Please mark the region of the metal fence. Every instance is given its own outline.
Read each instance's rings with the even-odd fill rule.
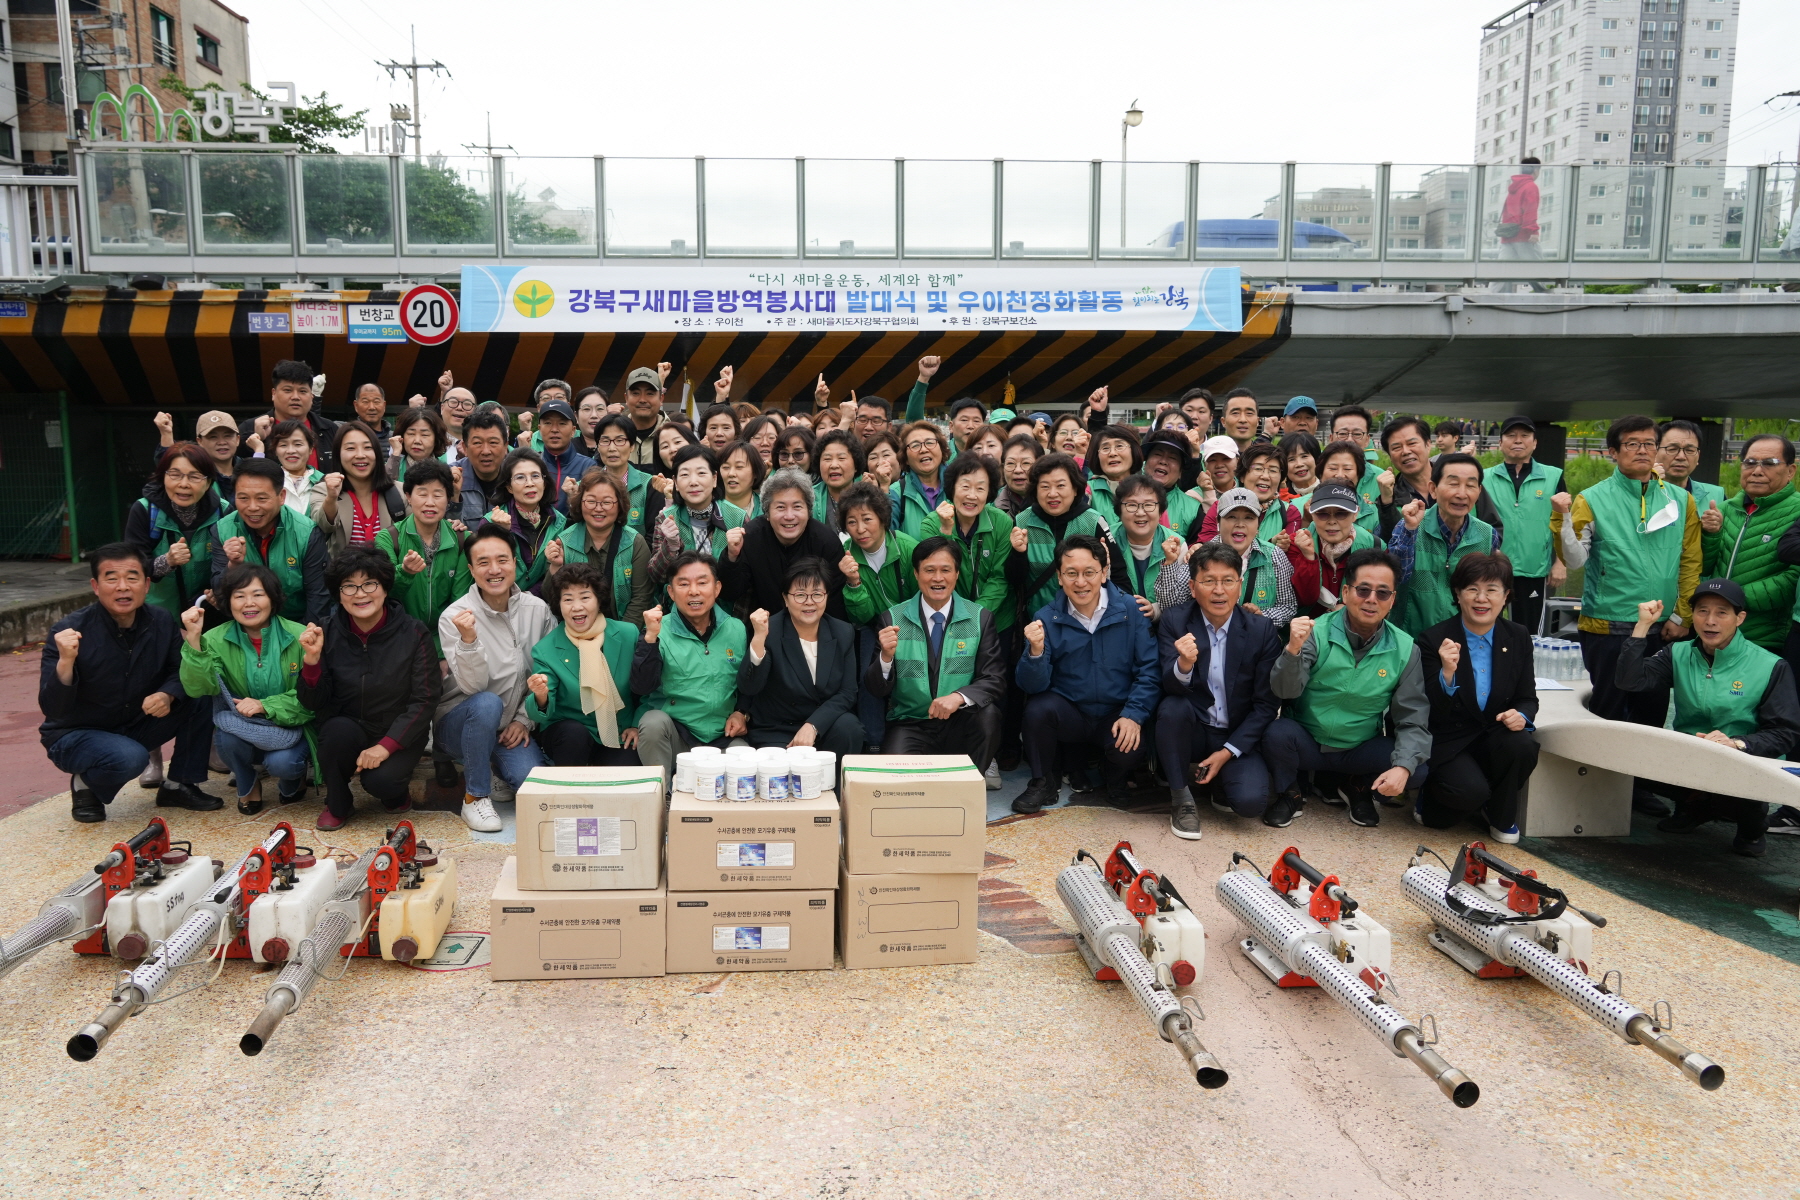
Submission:
[[[80,271],[83,261],[78,183],[76,177],[34,176],[0,176],[0,278],[46,278]]]

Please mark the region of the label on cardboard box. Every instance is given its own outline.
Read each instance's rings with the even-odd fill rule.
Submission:
[[[716,865],[721,868],[752,867],[785,867],[790,868],[794,866],[794,842],[719,842],[717,846]]]
[[[517,852],[520,887],[532,891],[649,888],[661,882],[664,815],[662,777],[641,767],[538,767],[517,790]]]
[[[669,895],[667,970],[672,973],[696,973],[723,970],[791,970],[832,969],[835,955],[835,890],[794,891],[718,891]]]
[[[790,947],[790,927],[785,925],[745,926],[715,925],[713,929],[713,950],[718,951],[787,951]]]
[[[679,891],[694,892],[718,888],[755,891],[834,887],[840,858],[839,809],[834,792],[812,799],[747,803],[698,799],[690,793],[673,793],[668,816],[667,870],[670,883]]]
[[[557,857],[591,856],[616,857],[621,853],[621,820],[616,817],[554,818],[554,852]]]

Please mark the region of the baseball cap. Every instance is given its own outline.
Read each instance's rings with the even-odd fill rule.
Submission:
[[[1514,415],[1506,418],[1501,427],[1501,433],[1503,434],[1515,428],[1525,428],[1535,432],[1535,422],[1529,417],[1522,415]]]
[[[1309,511],[1317,511],[1323,508],[1336,509],[1353,513],[1360,511],[1361,505],[1359,496],[1351,489],[1339,483],[1320,483],[1311,494],[1308,504]]]
[[[569,404],[563,400],[552,400],[542,404],[539,408],[537,414],[539,421],[551,415],[561,416],[572,423],[576,420],[575,415]]]
[[[1715,596],[1725,600],[1738,612],[1747,612],[1747,600],[1742,587],[1729,579],[1717,578],[1702,582],[1695,590],[1690,598],[1690,606],[1705,596]]]
[[[641,367],[631,371],[627,377],[625,385],[627,389],[639,383],[647,384],[659,391],[663,388],[661,378],[655,369],[647,367]]]
[[[202,414],[197,420],[195,438],[199,439],[220,428],[228,428],[235,432],[239,428],[236,420],[227,413],[220,410],[212,410]]]
[[[1011,409],[1002,407],[995,409],[989,414],[990,423],[1001,424],[1015,419],[1016,413]]]
[[[1302,411],[1311,411],[1316,415],[1319,411],[1316,402],[1310,397],[1301,395],[1294,397],[1288,401],[1284,409],[1283,416],[1290,416]]]
[[[1027,418],[1035,422],[1050,423],[1052,419],[1049,413],[1042,411],[1035,411],[1029,414]]]
[[[1228,435],[1219,435],[1207,439],[1203,444],[1201,450],[1201,457],[1204,461],[1215,455],[1223,455],[1235,460],[1239,455],[1239,451],[1236,441]]]
[[[1229,489],[1220,496],[1216,508],[1216,515],[1220,518],[1235,510],[1245,509],[1259,516],[1262,510],[1260,502],[1254,493],[1248,489],[1242,487]]]
[[[1158,430],[1151,433],[1144,440],[1141,446],[1146,459],[1155,453],[1166,453],[1178,459],[1185,467],[1191,455],[1190,445],[1183,436],[1175,432]]]

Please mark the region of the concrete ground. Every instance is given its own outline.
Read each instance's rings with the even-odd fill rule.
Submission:
[[[94,1063],[70,1061],[63,1042],[105,1004],[115,964],[53,947],[0,984],[0,1084],[10,1096],[0,1196],[341,1196],[1001,1197],[1126,1195],[1420,1197],[1495,1189],[1517,1197],[1791,1196],[1800,1173],[1800,966],[1592,883],[1523,848],[1507,852],[1607,917],[1595,969],[1621,968],[1630,1001],[1673,1000],[1679,1037],[1727,1067],[1725,1088],[1705,1094],[1646,1050],[1625,1045],[1530,980],[1478,981],[1424,945],[1425,921],[1401,899],[1397,880],[1418,840],[1450,855],[1458,841],[1393,817],[1368,831],[1317,805],[1284,831],[1206,811],[1203,842],[1174,840],[1163,815],[1067,806],[990,827],[979,961],[944,968],[502,983],[477,970],[434,975],[366,959],[318,991],[254,1060],[236,1049],[271,977],[232,961],[215,985],[128,1022]],[[1337,875],[1395,935],[1394,970],[1405,1012],[1436,1014],[1445,1057],[1483,1086],[1481,1103],[1460,1111],[1317,991],[1276,990],[1235,949],[1236,925],[1211,892],[1235,848],[1266,866],[1289,844]],[[1103,853],[1123,837],[1193,901],[1210,934],[1200,1035],[1233,1076],[1224,1090],[1201,1092],[1119,985],[1094,983],[1059,934],[1070,926],[1052,883],[1077,846]],[[150,812],[150,794],[127,788],[104,826],[75,826],[60,795],[0,820],[0,928],[13,929]],[[420,814],[422,834],[458,858],[464,882],[452,929],[485,929],[487,896],[509,846],[472,840],[454,815]],[[244,819],[229,808],[216,814],[171,813],[175,833],[220,858],[242,853],[274,818]],[[365,812],[332,840],[354,851],[382,835],[379,814]],[[317,848],[316,800],[285,810]]]

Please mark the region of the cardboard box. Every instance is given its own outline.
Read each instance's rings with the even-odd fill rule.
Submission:
[[[934,756],[848,755],[843,758],[843,817],[846,865],[850,874],[919,873],[978,873],[984,866],[987,793],[983,777],[966,756]]]
[[[834,890],[669,893],[667,969],[668,973],[705,973],[731,971],[830,970],[834,965]]]
[[[491,977],[499,980],[657,977],[665,974],[667,893],[665,888],[544,892],[520,889],[517,857],[508,857],[490,901]]]
[[[662,776],[654,768],[632,767],[537,768],[517,790],[516,834],[519,886],[531,891],[656,888],[661,881],[664,809]]]
[[[845,871],[840,878],[839,910],[840,950],[846,969],[973,963],[977,960],[978,878],[975,874],[910,874],[853,875]]]
[[[830,791],[810,800],[738,802],[699,800],[689,793],[673,793],[668,816],[668,886],[676,891],[735,890],[797,890],[835,887],[837,880],[841,823],[837,796]]]

